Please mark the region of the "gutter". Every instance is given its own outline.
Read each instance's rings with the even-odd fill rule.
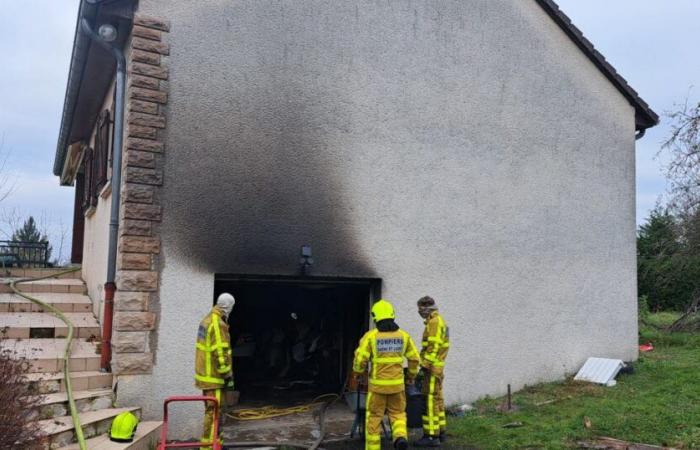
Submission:
[[[105,305],[103,323],[103,330],[101,350],[101,368],[104,372],[109,370],[111,358],[111,344],[114,304],[114,299],[116,288],[115,282],[121,186],[124,115],[124,109],[126,85],[126,60],[123,52],[97,35],[86,19],[82,18],[80,22],[81,31],[91,39],[110,52],[115,59],[117,64],[114,109],[115,107],[112,180],[111,181],[112,187],[109,232],[107,279],[105,285]]]

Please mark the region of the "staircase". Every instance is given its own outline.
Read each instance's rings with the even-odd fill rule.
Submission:
[[[0,281],[0,350],[10,349],[14,357],[26,360],[28,364],[27,382],[39,398],[39,407],[31,413],[31,419],[47,436],[42,448],[49,449],[77,449],[75,429],[70,416],[63,372],[63,356],[68,328],[61,320],[43,311],[41,307],[13,293],[7,282],[20,278],[33,278],[59,273],[61,269],[4,269]],[[125,411],[130,411],[140,418],[140,408],[113,408],[112,374],[100,372],[100,357],[98,349],[100,337],[100,326],[92,311],[92,303],[78,271],[61,277],[20,284],[19,289],[63,311],[75,327],[69,364],[73,395],[79,414],[88,449],[113,449],[148,450],[155,447],[160,432],[161,422],[140,422],[133,443],[113,443],[107,437],[113,417]]]

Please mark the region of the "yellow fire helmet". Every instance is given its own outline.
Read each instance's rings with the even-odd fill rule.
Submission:
[[[110,440],[116,442],[129,442],[133,441],[134,435],[138,424],[138,420],[136,416],[130,412],[126,411],[116,416],[112,422],[110,434]]]
[[[394,319],[395,315],[393,306],[387,301],[383,299],[379,299],[373,306],[371,311],[373,319],[376,322],[387,319]]]

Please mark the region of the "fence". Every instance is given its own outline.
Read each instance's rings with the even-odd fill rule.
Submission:
[[[49,266],[48,257],[49,259],[49,246],[48,242],[31,242],[9,241],[0,241],[0,267],[45,268]]]

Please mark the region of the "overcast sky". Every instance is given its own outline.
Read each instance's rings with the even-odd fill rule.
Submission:
[[[43,216],[54,241],[58,240],[59,226],[70,227],[72,220],[73,189],[58,186],[58,180],[51,174],[75,26],[78,0],[0,0],[0,54],[4,59],[0,72],[0,135],[3,151],[8,158],[5,171],[14,187],[13,194],[1,204],[2,216],[6,216],[9,210],[20,210],[23,215]],[[700,0],[557,0],[561,8],[651,106],[660,115],[685,99],[691,86],[700,84],[700,59],[694,32],[700,13]],[[653,159],[668,132],[668,126],[663,123],[637,142],[637,221],[643,220],[665,189],[665,182],[660,169],[660,161]],[[699,86],[690,93],[692,98],[698,99]]]

